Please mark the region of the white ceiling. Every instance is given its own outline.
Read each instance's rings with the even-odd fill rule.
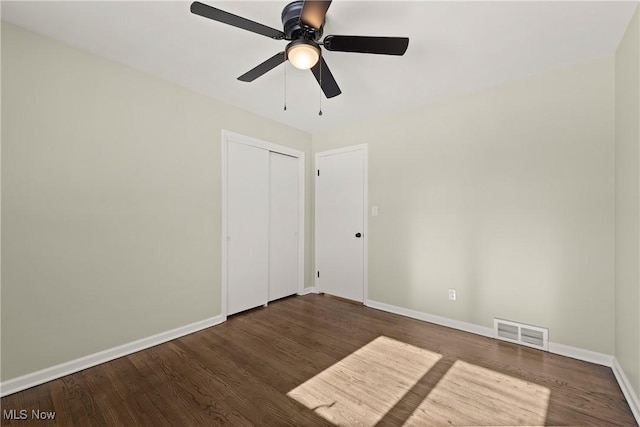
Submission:
[[[104,2],[86,1],[2,1],[2,19],[174,82],[198,92],[312,133],[324,131],[352,122],[418,106],[548,70],[613,54],[636,7],[637,2],[541,2],[508,2],[356,1],[334,0],[327,15],[324,34],[407,36],[411,39],[404,57],[333,52],[324,52],[325,58],[343,93],[330,101],[322,96],[323,116],[318,116],[320,93],[318,85],[310,71],[300,71],[287,64],[287,111],[283,111],[284,87],[284,66],[279,67],[251,83],[239,82],[237,77],[283,49],[286,43],[235,28],[189,13],[190,2],[147,1],[139,2],[111,1]],[[287,1],[205,1],[211,5],[278,29],[282,28],[280,14]]]

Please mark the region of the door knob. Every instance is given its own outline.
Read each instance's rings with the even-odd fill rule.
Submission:
[[[359,238],[363,235],[362,234],[358,232],[358,233],[355,234],[356,239],[357,238]]]

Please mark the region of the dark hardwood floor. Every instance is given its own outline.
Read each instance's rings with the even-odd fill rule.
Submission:
[[[28,410],[28,420],[8,420],[3,416],[2,425],[112,426],[275,425],[307,426],[340,425],[398,426],[403,425],[560,425],[637,426],[610,368],[599,366],[379,311],[325,296],[309,295],[282,299],[262,308],[229,317],[228,322],[6,397],[1,400],[3,415],[9,410]],[[32,410],[56,412],[55,422],[31,419]]]

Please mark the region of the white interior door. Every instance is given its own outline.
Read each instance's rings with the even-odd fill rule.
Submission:
[[[229,315],[265,304],[268,300],[269,206],[269,151],[241,143],[229,143],[227,153],[227,311]]]
[[[316,157],[316,168],[319,172],[316,177],[316,268],[318,273],[316,282],[320,291],[356,301],[363,302],[364,297],[365,263],[365,184],[365,171],[366,149],[363,145],[347,149],[318,153]]]
[[[270,152],[270,173],[269,242],[269,301],[297,293],[298,285],[298,182],[298,158],[273,152]]]

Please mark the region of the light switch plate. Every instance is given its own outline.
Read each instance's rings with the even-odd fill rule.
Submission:
[[[371,216],[378,216],[378,206],[371,206]]]

